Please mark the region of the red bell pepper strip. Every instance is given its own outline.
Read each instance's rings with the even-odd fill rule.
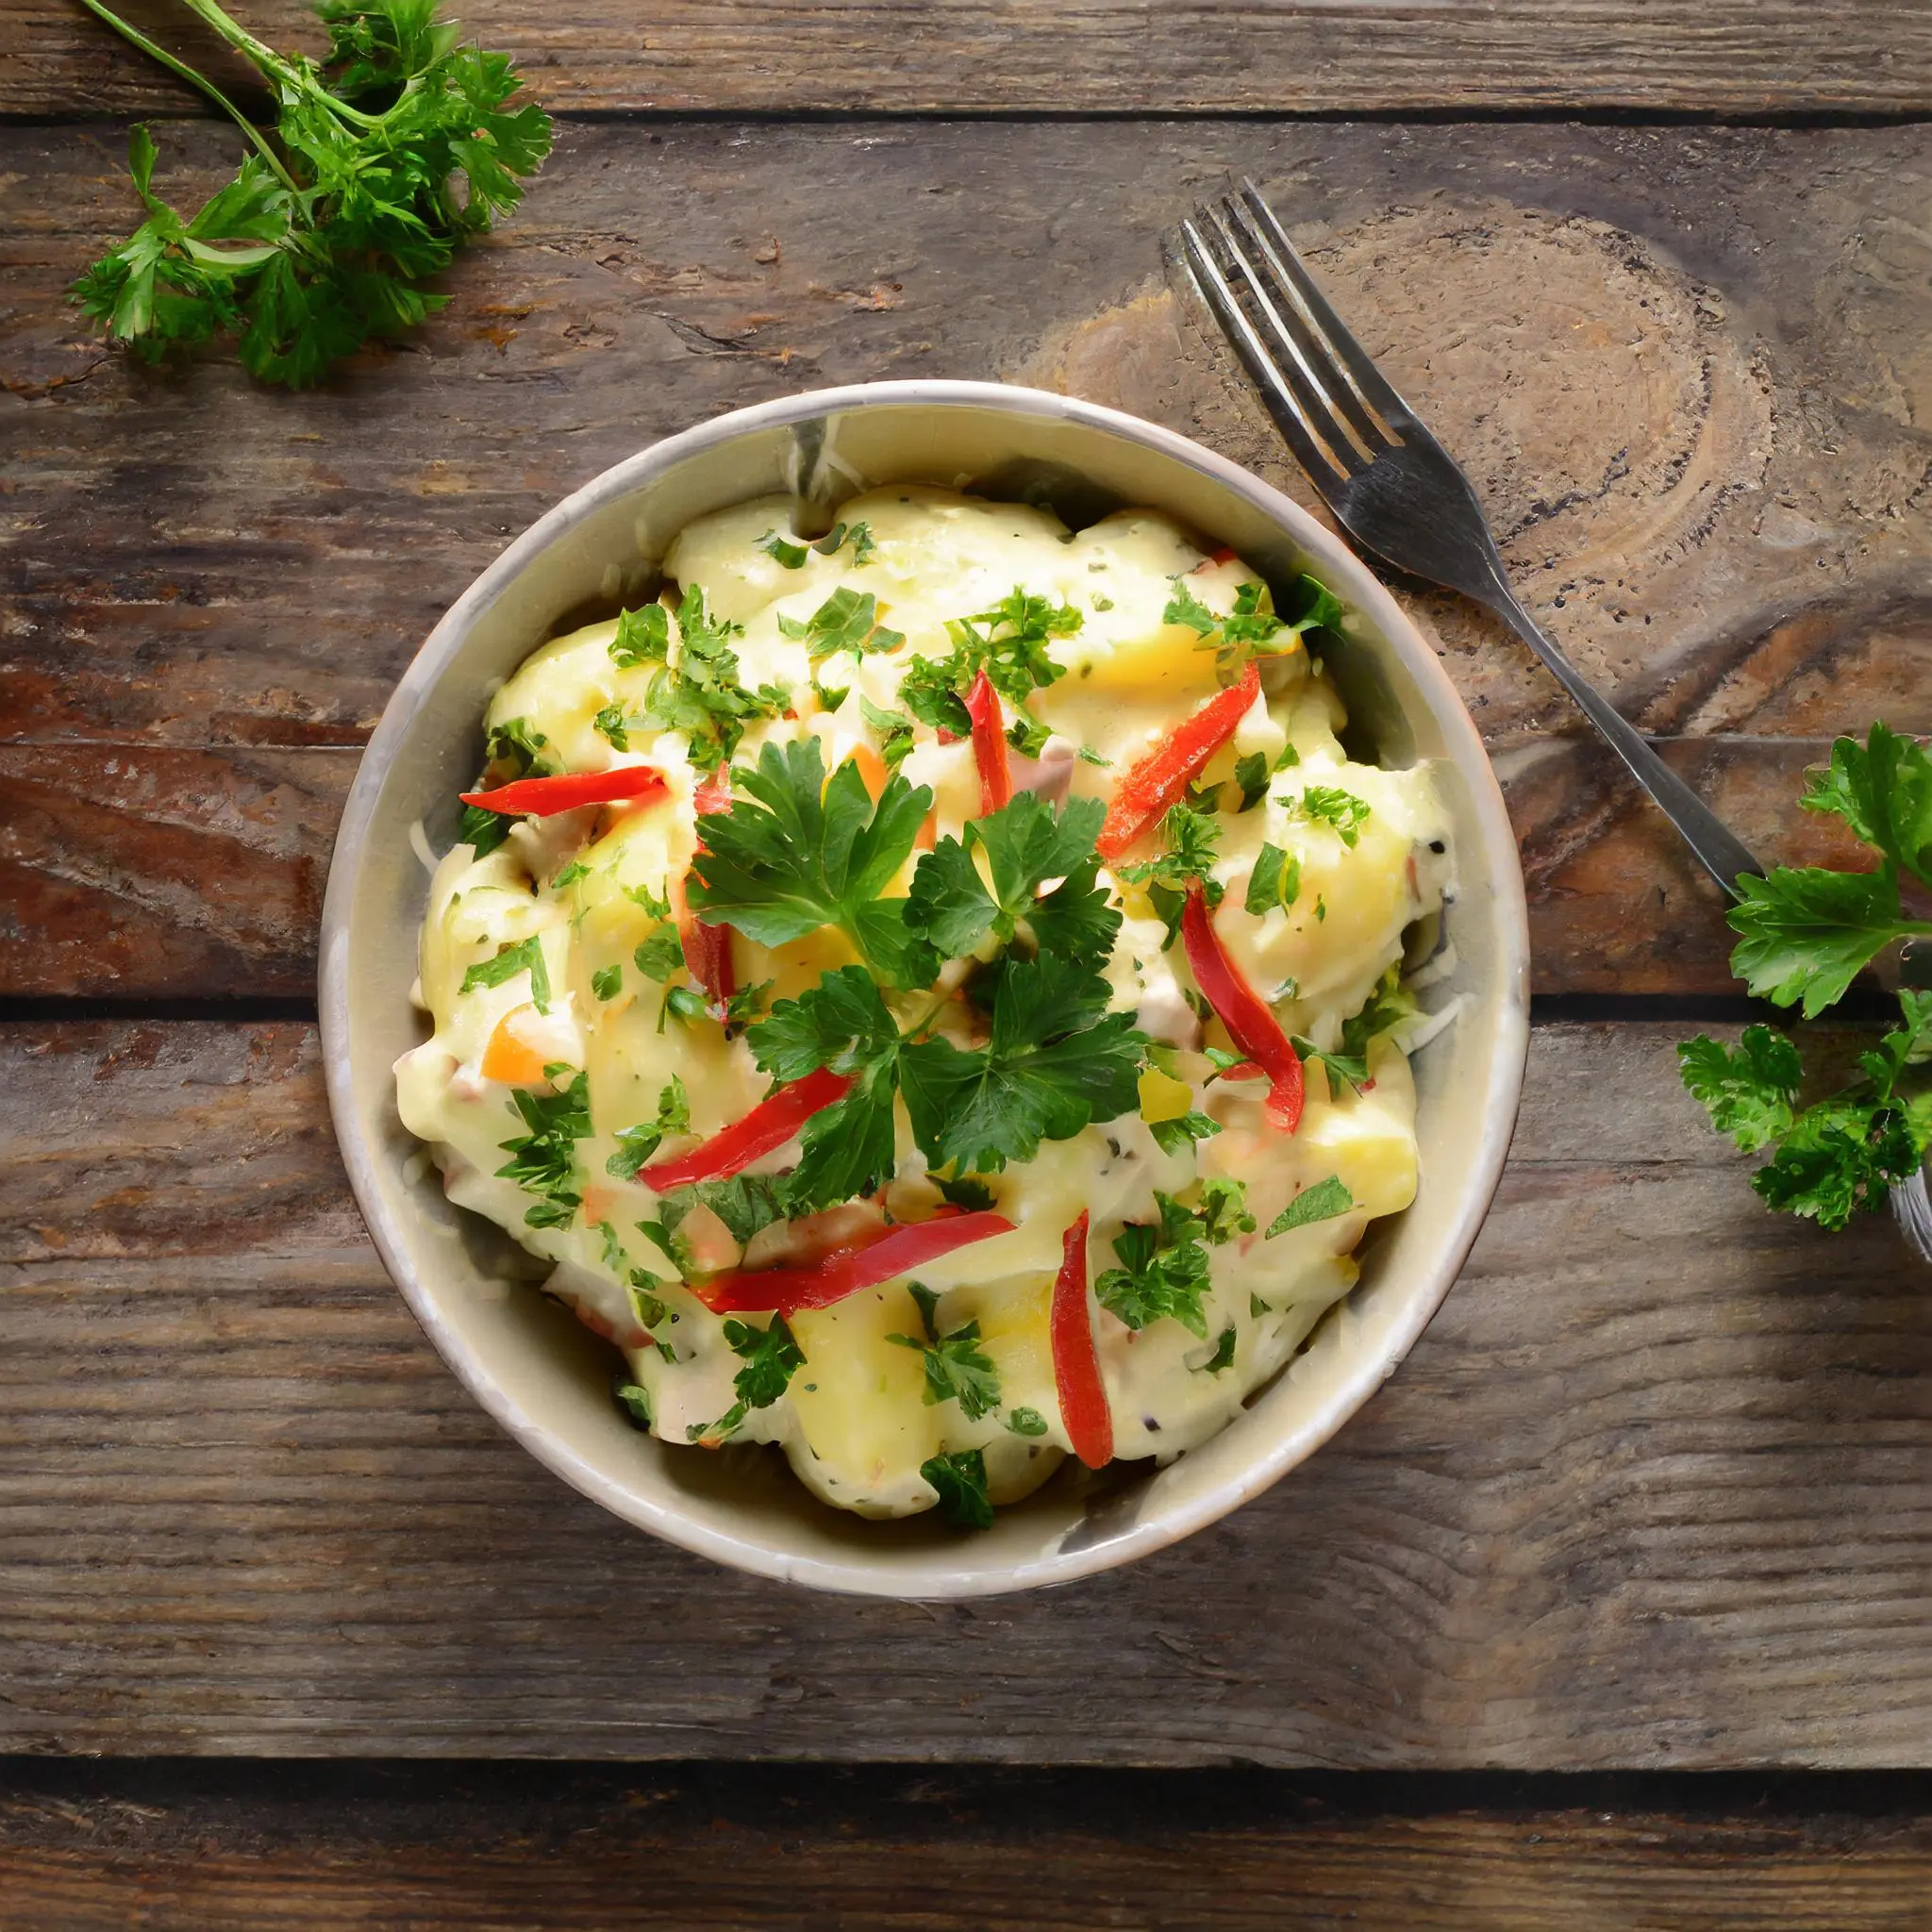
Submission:
[[[704,992],[716,1016],[723,1019],[728,1002],[738,990],[729,927],[702,921],[692,916],[681,923],[681,937],[687,966]],[[729,810],[733,802],[729,777],[722,769],[704,779],[693,793],[693,808],[698,817]],[[701,837],[695,849],[700,856],[705,849]]]
[[[1205,702],[1164,741],[1132,765],[1117,786],[1096,843],[1103,858],[1110,862],[1122,856],[1177,802],[1215,752],[1228,740],[1260,691],[1257,666],[1251,659],[1237,683]]]
[[[995,1211],[984,1210],[962,1213],[941,1213],[921,1224],[897,1225],[864,1246],[829,1255],[810,1265],[731,1272],[692,1287],[691,1291],[715,1312],[771,1311],[785,1315],[833,1306],[859,1291],[890,1281],[961,1247],[1012,1230],[1015,1224]]]
[[[964,702],[972,723],[972,740],[981,785],[980,816],[987,816],[1010,803],[1012,789],[1001,705],[986,673],[982,668]]]
[[[458,794],[463,804],[510,815],[548,816],[589,805],[621,802],[641,802],[667,790],[663,775],[652,766],[623,766],[601,773],[570,774],[522,778],[490,791]]]
[[[1295,1049],[1269,1007],[1227,955],[1217,934],[1201,887],[1191,886],[1182,915],[1181,927],[1186,955],[1197,985],[1223,1022],[1237,1048],[1258,1066],[1272,1083],[1265,1106],[1271,1121],[1291,1135],[1298,1128],[1304,1106],[1304,1069]]]
[[[1074,1455],[1089,1468],[1099,1469],[1112,1459],[1114,1443],[1111,1415],[1100,1370],[1089,1305],[1089,1274],[1087,1249],[1091,1214],[1084,1210],[1065,1233],[1062,1264],[1054,1286],[1050,1315],[1052,1356],[1061,1414]]]
[[[737,989],[729,927],[714,925],[692,917],[685,921],[681,928],[681,941],[687,967],[703,991],[714,1016],[722,1019]]]
[[[661,1192],[699,1181],[728,1177],[791,1139],[808,1120],[843,1096],[853,1084],[853,1077],[820,1069],[781,1089],[742,1118],[684,1155],[641,1167],[637,1177],[655,1191]]]

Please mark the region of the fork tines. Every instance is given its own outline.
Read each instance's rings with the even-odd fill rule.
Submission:
[[[1235,348],[1298,461],[1319,484],[1328,475],[1340,482],[1360,473],[1381,453],[1399,444],[1411,414],[1330,308],[1272,210],[1252,182],[1244,179],[1238,192],[1200,209],[1180,226],[1183,252],[1198,290]]]

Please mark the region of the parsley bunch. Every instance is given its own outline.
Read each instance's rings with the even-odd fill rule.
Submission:
[[[508,57],[458,43],[456,26],[438,22],[435,0],[318,0],[329,49],[321,61],[280,55],[250,34],[211,0],[179,2],[261,71],[277,105],[273,136],[257,127],[209,79],[167,52],[98,0],[82,0],[106,24],[208,95],[237,123],[252,145],[235,178],[189,217],[153,192],[156,144],[143,125],[130,134],[129,170],[149,217],[130,238],[86,271],[73,291],[83,310],[148,360],[175,346],[235,336],[244,367],[263,381],[307,387],[370,339],[403,333],[449,299],[419,286],[449,266],[457,248],[519,204],[523,178],[539,167],[551,147],[552,124],[536,105],[507,106],[522,83]]]
[[[1858,972],[1897,941],[1932,937],[1932,922],[1908,917],[1901,892],[1906,880],[1932,891],[1932,756],[1882,723],[1874,723],[1864,745],[1850,738],[1836,741],[1828,768],[1811,774],[1801,807],[1840,818],[1879,858],[1875,871],[1849,874],[1825,868],[1775,868],[1762,877],[1741,876],[1728,921],[1740,937],[1730,963],[1753,992],[1812,1018],[1840,999]],[[1765,1201],[1836,1230],[1884,1199],[1890,1185],[1914,1172],[1932,1144],[1932,1088],[1917,1071],[1932,1061],[1932,993],[1901,991],[1902,1024],[1858,1058],[1861,1078],[1808,1107],[1796,1106],[1805,1068],[1790,1037],[1763,1024],[1747,1027],[1735,1050],[1702,1036],[1678,1047],[1683,1082],[1743,1151],[1774,1150],[1752,1183]]]

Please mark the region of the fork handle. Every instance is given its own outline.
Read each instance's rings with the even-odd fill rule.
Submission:
[[[1647,740],[1574,668],[1557,644],[1542,630],[1505,583],[1498,583],[1495,594],[1483,599],[1528,644],[1622,758],[1631,774],[1677,829],[1698,859],[1730,896],[1739,896],[1735,882],[1740,874],[1761,874],[1763,868],[1750,851],[1659,758]]]

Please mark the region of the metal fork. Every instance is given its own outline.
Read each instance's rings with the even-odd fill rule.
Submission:
[[[1764,871],[1750,851],[1663,762],[1647,741],[1576,669],[1517,599],[1475,493],[1463,473],[1340,321],[1252,180],[1180,225],[1181,245],[1195,287],[1230,341],[1293,455],[1345,529],[1368,549],[1400,570],[1460,591],[1500,617],[1530,647],[1600,731],[1723,889],[1736,897],[1738,877]],[[1924,1260],[1932,1263],[1932,1201],[1924,1168],[1890,1190],[1893,1212],[1903,1234]],[[1932,946],[1925,960],[1904,961],[1910,984],[1932,979]]]
[[[1198,290],[1234,347],[1292,453],[1348,533],[1396,568],[1460,591],[1497,615],[1530,646],[1621,757],[1637,781],[1667,815],[1717,882],[1735,897],[1737,876],[1764,870],[1748,849],[1661,760],[1643,736],[1580,674],[1516,598],[1476,495],[1459,467],[1379,371],[1335,314],[1256,187],[1245,179],[1239,190],[1181,225],[1182,247]]]

